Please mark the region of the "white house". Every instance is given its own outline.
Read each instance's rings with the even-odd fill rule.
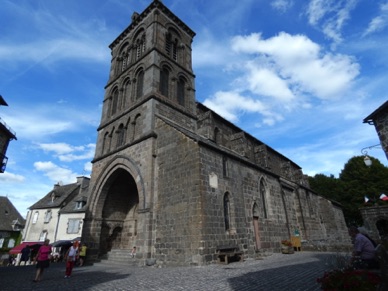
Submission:
[[[81,237],[82,233],[83,221],[87,204],[89,181],[90,179],[86,177],[78,177],[76,183],[64,185],[56,184],[50,192],[37,202],[30,207],[27,214],[25,231],[23,238],[23,242],[43,241],[47,238],[53,243],[60,240],[72,240],[76,238]]]

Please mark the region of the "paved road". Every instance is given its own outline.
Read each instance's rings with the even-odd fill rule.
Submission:
[[[291,291],[309,291],[320,290],[315,278],[322,276],[323,272],[328,269],[327,261],[334,254],[310,252],[299,252],[291,255],[274,254],[261,260],[249,260],[223,265],[216,264],[202,267],[168,267],[164,268],[148,267],[108,266],[97,264],[92,266],[76,267],[71,278],[64,280],[64,273],[65,267],[64,263],[54,263],[45,271],[42,281],[38,283],[32,282],[35,272],[35,266],[5,267],[0,267],[0,290],[10,290],[15,291],[30,290],[124,290],[173,291],[177,290],[210,291],[220,290],[225,291],[231,290],[238,291],[256,291],[261,290],[280,291],[284,290]]]

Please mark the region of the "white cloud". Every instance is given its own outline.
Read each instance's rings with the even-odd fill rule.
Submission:
[[[2,184],[7,183],[21,183],[25,181],[25,177],[21,176],[23,175],[13,174],[6,171],[7,172],[3,172],[5,173],[0,174],[0,180]]]
[[[306,11],[308,18],[309,23],[315,27],[320,28],[326,36],[334,41],[334,43],[338,43],[342,42],[342,30],[344,26],[350,18],[350,13],[356,6],[359,0],[311,0]]]
[[[13,106],[9,111],[4,114],[4,119],[7,120],[7,123],[12,125],[12,129],[16,132],[16,135],[24,138],[36,140],[39,139],[44,139],[58,133],[67,132],[75,132],[80,130],[86,126],[96,126],[99,112],[93,108],[87,108],[73,109],[68,106],[54,105],[49,104],[43,105],[38,104],[38,105],[26,107]]]
[[[388,2],[384,3],[383,2],[380,6],[380,15],[377,16],[371,20],[365,32],[364,31],[364,36],[379,31],[383,30],[388,24]]]
[[[325,52],[320,46],[303,35],[292,35],[283,32],[264,40],[259,32],[244,36],[235,36],[231,41],[231,47],[240,65],[229,66],[228,73],[234,77],[233,88],[230,92],[224,90],[218,92],[204,101],[204,104],[233,122],[239,120],[239,116],[248,113],[257,113],[261,114],[263,124],[272,125],[283,120],[283,116],[274,112],[291,111],[297,107],[308,109],[326,100],[341,100],[359,73],[359,66],[350,56]],[[262,126],[257,121],[257,126]],[[244,103],[250,104],[246,107]]]
[[[262,39],[260,34],[254,33],[248,36],[236,36],[232,41],[232,47],[234,51],[253,55],[256,54],[261,57],[256,59],[256,68],[254,62],[250,62],[248,68],[249,73],[254,75],[255,71],[264,66],[274,74],[278,76],[278,85],[281,85],[283,96],[282,100],[292,101],[293,97],[297,92],[294,88],[304,91],[323,99],[338,97],[342,92],[348,88],[352,81],[359,73],[359,65],[349,56],[338,54],[323,53],[320,47],[305,36],[301,35],[291,35],[283,32],[276,36],[266,39]],[[273,96],[278,97],[277,91],[279,87],[273,87]],[[284,85],[287,84],[289,92],[286,92]]]
[[[35,162],[34,165],[35,169],[39,171],[44,172],[44,175],[51,179],[52,181],[57,182],[61,182],[64,184],[74,183],[75,182],[78,175],[74,173],[69,169],[61,167],[49,161],[50,162]]]
[[[269,69],[260,67],[260,64],[256,64],[255,62],[248,62],[246,66],[248,74],[244,78],[248,82],[249,90],[255,94],[260,95],[271,96],[280,101],[281,102],[291,102],[295,97],[291,90],[288,87],[287,81],[283,79],[275,72]]]
[[[282,119],[281,115],[271,112],[261,101],[248,97],[243,96],[236,92],[219,91],[209,98],[204,101],[204,105],[215,111],[222,116],[230,121],[234,122],[238,121],[238,116],[241,114],[246,112],[251,113],[259,113],[266,117],[266,123],[271,124]]]
[[[17,113],[17,115],[10,115],[6,117],[8,123],[12,125],[12,129],[16,131],[17,136],[22,136],[25,138],[32,138],[48,136],[50,135],[59,133],[64,131],[68,131],[76,126],[71,120],[61,120],[54,118],[50,118],[50,115],[40,114],[36,112],[33,113],[22,110]]]
[[[52,151],[59,155],[64,154],[70,153],[74,151],[79,151],[84,149],[84,147],[82,146],[75,147],[68,144],[62,143],[41,143],[43,144],[39,144],[39,147],[43,149],[45,151]]]
[[[92,159],[94,155],[95,149],[95,144],[89,144],[85,146],[73,146],[69,144],[63,143],[43,143],[37,145],[46,152],[54,152],[55,156],[59,158],[60,160],[65,162],[69,162],[77,160]]]
[[[89,174],[92,170],[92,165],[94,165],[90,162],[86,162],[88,163],[85,163],[84,167],[84,171],[89,172]]]
[[[275,9],[283,13],[285,13],[289,8],[293,6],[293,1],[287,0],[275,0],[271,2],[271,6]]]

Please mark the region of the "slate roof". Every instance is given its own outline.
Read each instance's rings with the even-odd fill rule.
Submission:
[[[14,206],[10,200],[9,201],[8,197],[0,196],[0,231],[15,231],[19,229],[13,229],[13,225],[16,223],[24,227],[25,223],[25,220]]]
[[[52,190],[36,203],[29,207],[30,210],[34,209],[59,208],[63,207],[72,198],[76,196],[78,192],[80,187],[77,183],[72,183],[74,184],[69,184],[61,186],[55,185],[53,190]]]
[[[382,105],[369,115],[365,118],[364,117],[363,123],[366,123],[373,124],[374,120],[381,114],[386,113],[388,110],[388,101],[382,104]]]
[[[61,208],[60,213],[80,212],[84,212],[86,209],[86,205],[88,194],[89,178],[81,177],[79,181],[75,183],[64,185],[54,185],[54,189],[52,190],[41,199],[30,207],[29,210],[36,209],[40,209]],[[77,202],[81,202],[84,201],[84,207],[77,209],[76,206]]]
[[[2,96],[0,94],[0,105],[4,106],[8,106],[8,105]]]

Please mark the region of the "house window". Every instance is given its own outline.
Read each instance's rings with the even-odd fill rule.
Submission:
[[[70,219],[69,218],[68,223],[67,233],[71,234],[75,234],[79,232],[80,228],[80,220],[78,219]]]
[[[2,248],[4,243],[4,238],[0,238],[0,248]]]
[[[13,248],[15,245],[15,241],[12,237],[10,240],[9,238],[8,244],[8,248]]]
[[[86,203],[83,201],[77,201],[76,204],[76,209],[82,209],[82,208]]]
[[[49,223],[52,217],[52,211],[50,210],[48,210],[45,215],[44,222],[45,223]]]
[[[39,241],[45,241],[47,237],[47,230],[45,230],[41,232],[39,239]]]
[[[32,222],[33,224],[37,224],[36,223],[38,219],[39,213],[37,210],[34,214]]]

